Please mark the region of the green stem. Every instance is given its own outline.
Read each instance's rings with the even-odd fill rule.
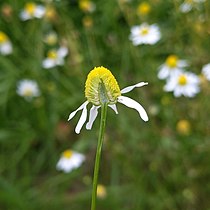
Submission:
[[[96,205],[97,189],[98,178],[100,162],[101,152],[103,143],[105,127],[106,122],[107,108],[107,103],[104,103],[101,107],[101,114],[100,127],[98,141],[97,149],[96,154],[95,160],[94,173],[93,182],[92,197],[91,206],[91,210],[95,210],[96,209]]]

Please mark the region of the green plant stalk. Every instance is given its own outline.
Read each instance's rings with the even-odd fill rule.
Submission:
[[[91,210],[95,210],[96,208],[97,190],[98,178],[100,163],[101,152],[103,143],[105,128],[106,122],[107,108],[108,104],[107,103],[103,103],[101,107],[101,114],[100,125],[98,141],[97,149],[95,159],[94,173],[93,180],[92,196],[91,205]]]

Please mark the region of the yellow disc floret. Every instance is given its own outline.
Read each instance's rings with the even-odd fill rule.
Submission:
[[[1,31],[0,32],[0,44],[5,43],[8,39],[7,35],[5,33]]]
[[[25,7],[25,11],[31,15],[34,15],[34,13],[36,9],[36,5],[37,4],[30,2],[26,4]]]
[[[85,86],[85,96],[89,102],[93,103],[95,105],[100,105],[104,103],[113,104],[117,103],[117,99],[121,94],[119,86],[115,78],[109,70],[101,66],[102,67],[96,67],[88,74]]]
[[[178,81],[179,85],[182,85],[183,86],[187,84],[187,77],[184,75],[180,75]]]
[[[150,30],[146,27],[142,29],[141,28],[140,33],[142,35],[148,35],[149,31]]]
[[[72,157],[73,153],[73,151],[71,150],[65,150],[62,154],[62,156],[68,159]]]
[[[55,50],[51,50],[47,53],[47,57],[50,59],[55,60],[57,57],[57,52]]]
[[[173,68],[177,67],[178,57],[175,55],[171,55],[167,57],[166,61],[166,65],[171,68]]]
[[[150,4],[146,2],[143,2],[139,4],[137,8],[137,12],[138,14],[143,16],[147,15],[150,11],[151,9]]]

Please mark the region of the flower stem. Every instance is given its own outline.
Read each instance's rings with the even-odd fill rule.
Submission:
[[[103,103],[101,107],[101,116],[100,125],[98,141],[97,149],[96,153],[95,162],[94,171],[93,182],[92,197],[91,206],[91,210],[95,210],[96,209],[96,205],[97,189],[98,178],[100,162],[101,152],[103,143],[105,127],[106,122],[107,108],[107,103]]]

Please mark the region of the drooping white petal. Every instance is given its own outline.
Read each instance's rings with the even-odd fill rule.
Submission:
[[[54,67],[56,65],[55,60],[50,58],[47,58],[43,60],[42,64],[43,68],[47,68],[46,69]]]
[[[114,110],[115,113],[118,114],[117,106],[114,104],[112,105],[107,105],[113,110]]]
[[[82,108],[86,107],[89,102],[87,101],[85,101],[79,108],[71,113],[70,114],[68,120],[69,121],[73,118],[78,111],[84,109]]]
[[[123,104],[127,106],[128,107],[135,109],[139,112],[140,117],[145,121],[148,121],[148,116],[145,110],[139,103],[132,99],[128,97],[123,96],[119,96],[118,98],[118,102]]]
[[[64,46],[63,46],[59,48],[57,52],[57,53],[59,57],[64,58],[68,53],[68,48]]]
[[[90,110],[89,120],[87,124],[86,125],[86,129],[89,130],[91,129],[94,122],[97,116],[98,112],[98,108],[100,108],[100,106],[95,106],[93,105]]]
[[[87,118],[87,107],[86,107],[88,103],[89,102],[83,104],[86,104],[84,105],[82,113],[80,118],[75,129],[75,131],[78,135],[79,134],[81,129],[85,122]]]
[[[124,87],[121,91],[121,93],[125,93],[129,92],[135,88],[137,87],[141,87],[148,84],[147,82],[141,82],[134,85],[130,86],[129,86],[125,88]]]

